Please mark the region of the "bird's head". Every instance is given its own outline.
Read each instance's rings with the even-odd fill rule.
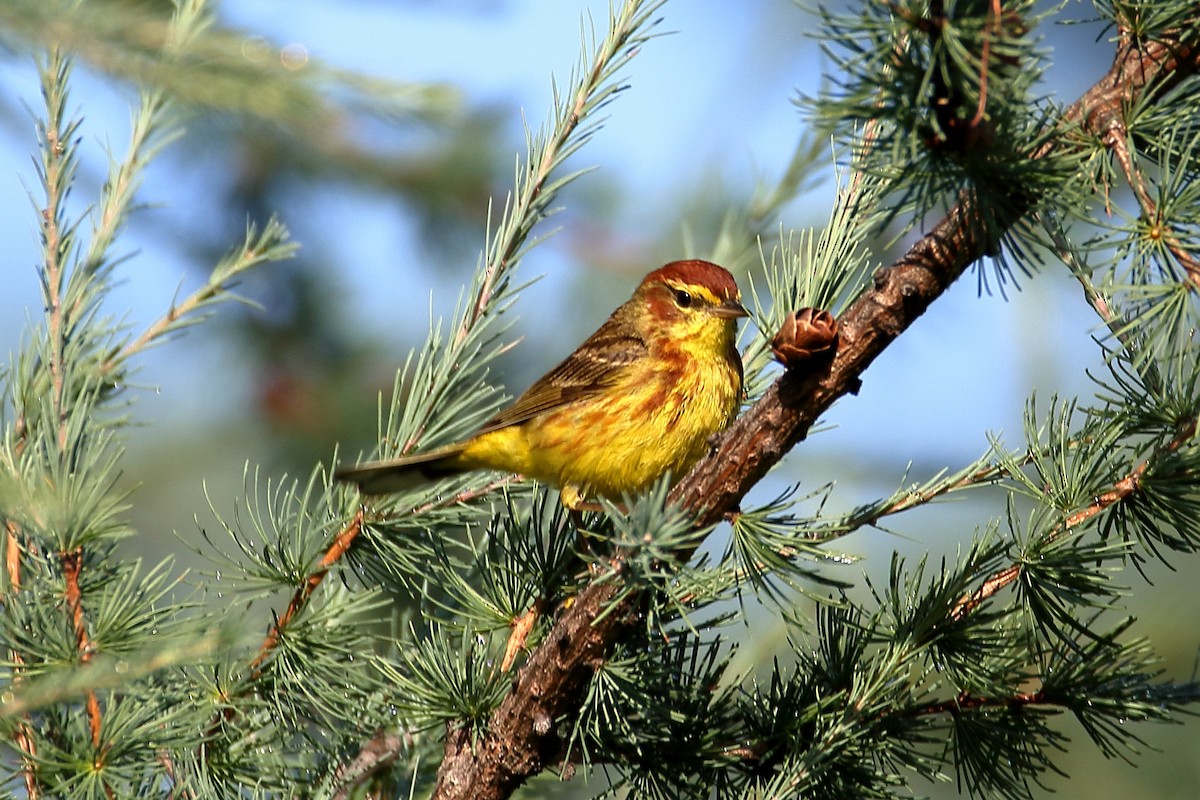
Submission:
[[[723,352],[734,345],[737,318],[747,316],[747,312],[740,302],[740,292],[732,275],[721,266],[702,260],[674,261],[648,274],[639,286],[634,298],[646,311],[645,321],[649,330],[644,331],[648,339],[663,338],[683,346],[707,347],[716,352]]]

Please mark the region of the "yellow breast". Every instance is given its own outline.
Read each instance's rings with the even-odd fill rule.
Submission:
[[[697,347],[693,353],[685,341],[675,354],[661,354],[624,370],[617,383],[598,395],[578,400],[524,423],[487,433],[470,442],[462,458],[467,464],[514,471],[558,487],[576,486],[584,495],[598,495],[614,499],[641,491],[667,473],[680,478],[707,450],[710,437],[726,427],[736,415],[741,399],[741,368],[730,337],[729,348]]]

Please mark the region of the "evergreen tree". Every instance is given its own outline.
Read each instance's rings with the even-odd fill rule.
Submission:
[[[844,14],[817,10],[836,81],[806,105],[813,125],[846,155],[836,204],[822,230],[790,232],[753,255],[817,151],[806,140],[779,185],[724,221],[712,259],[751,271],[754,323],[745,346],[746,409],[687,476],[598,511],[566,514],[548,489],[505,475],[456,476],[385,498],[366,498],[329,478],[336,455],[297,480],[247,470],[247,493],[197,547],[213,570],[197,580],[121,554],[131,496],[118,488],[131,373],[141,352],[201,320],[245,272],[292,254],[281,224],[252,227],[193,294],[173,301],[158,322],[136,334],[102,310],[122,260],[114,245],[133,207],[141,170],[173,136],[180,69],[220,70],[225,32],[213,30],[202,0],[184,0],[134,38],[100,38],[118,71],[146,81],[129,143],[85,217],[68,211],[80,144],[68,90],[83,27],[102,3],[12,5],[17,35],[36,45],[43,92],[39,146],[42,315],[4,371],[0,511],[4,524],[3,643],[6,794],[30,797],[372,797],[501,798],[538,792],[531,778],[553,771],[595,792],[637,797],[868,798],[908,795],[915,779],[954,779],[963,795],[1019,798],[1034,795],[1068,743],[1054,719],[1071,715],[1105,756],[1134,758],[1138,722],[1174,720],[1200,697],[1191,680],[1163,675],[1155,651],[1126,610],[1126,568],[1177,560],[1200,546],[1197,305],[1196,73],[1200,63],[1200,6],[1151,0],[1094,5],[1112,29],[1112,67],[1068,107],[1034,95],[1045,59],[1035,32],[1061,11],[998,1],[860,3]],[[747,495],[835,401],[858,390],[863,370],[974,264],[983,281],[1066,269],[1097,316],[1105,368],[1089,398],[1029,399],[1023,444],[993,440],[981,456],[855,509],[835,511],[831,488],[754,503]],[[401,368],[380,415],[377,456],[403,454],[464,438],[503,403],[487,369],[509,347],[507,311],[520,301],[515,269],[568,182],[563,163],[586,146],[642,47],[651,47],[664,0],[624,0],[594,37],[524,157],[458,309]],[[893,559],[885,577],[855,587],[834,542],[956,493],[1002,491],[1007,513],[985,520],[955,559]],[[752,608],[788,622],[791,649],[752,676],[737,664],[734,643]],[[261,619],[253,638],[224,617],[230,597]],[[883,235],[914,240],[892,265],[879,263]]]

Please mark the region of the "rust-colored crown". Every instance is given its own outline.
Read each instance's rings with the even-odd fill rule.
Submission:
[[[735,279],[725,268],[707,261],[694,259],[671,262],[648,274],[643,281],[642,285],[672,281],[688,285],[702,286],[708,289],[721,301],[738,300],[740,295]]]

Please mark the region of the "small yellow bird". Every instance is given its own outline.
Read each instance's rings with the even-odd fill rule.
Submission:
[[[726,269],[702,260],[674,261],[646,275],[629,301],[625,302],[581,346],[467,440],[424,453],[360,465],[337,472],[337,479],[357,483],[364,494],[383,494],[411,487],[415,479],[431,479],[481,468],[517,473],[560,488],[563,505],[576,510],[592,495],[613,499],[642,491],[667,472],[679,479],[707,450],[711,436],[727,427],[736,415],[742,399],[743,370],[735,342],[737,319],[746,315],[735,280]]]

